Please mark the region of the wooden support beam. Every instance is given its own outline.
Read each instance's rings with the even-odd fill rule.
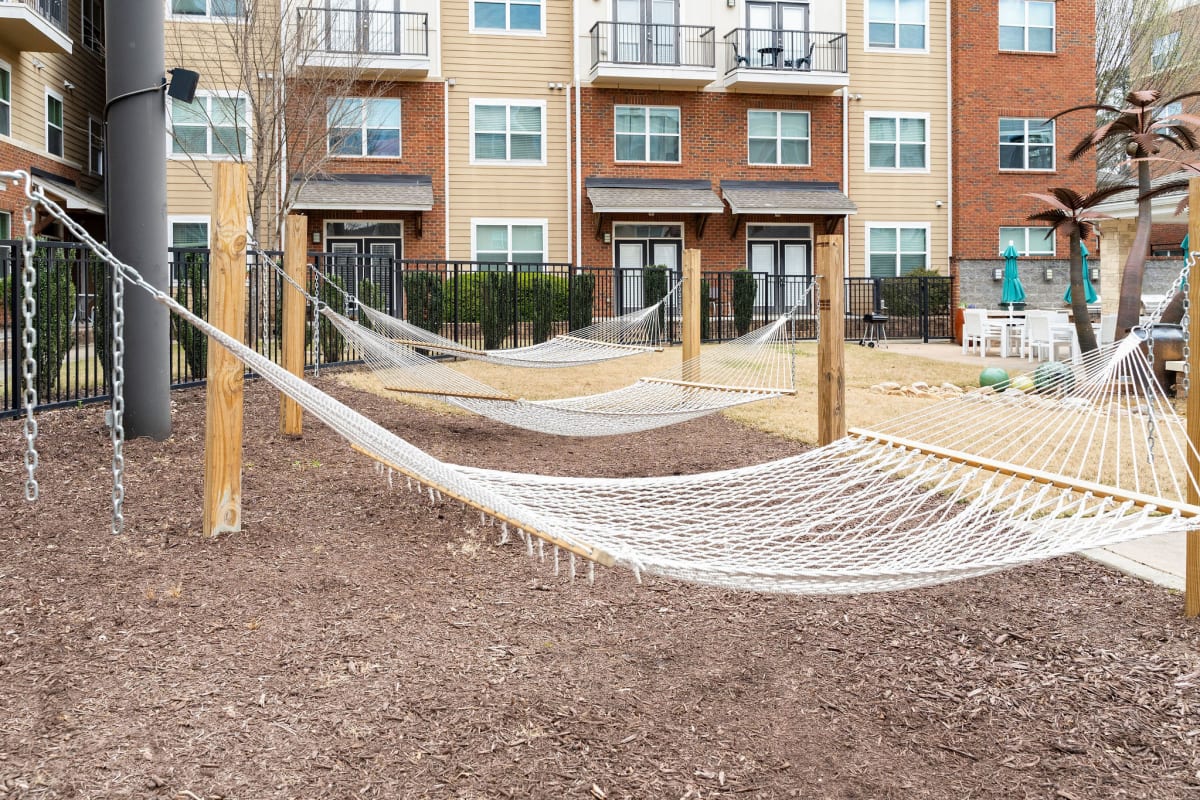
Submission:
[[[690,388],[729,392],[778,395],[795,395],[795,389],[761,387],[744,387],[728,385],[711,384],[653,377],[643,377],[638,380],[645,383],[667,384]]]
[[[695,381],[699,379],[699,364],[697,360],[700,354],[701,331],[700,316],[703,300],[701,296],[701,251],[697,249],[688,249],[683,252],[682,309],[682,343],[683,379],[687,381]]]
[[[436,389],[428,387],[413,387],[385,384],[384,388],[389,391],[410,394],[429,395],[443,397],[455,397],[469,399],[491,400],[509,402],[515,402],[518,400],[510,395],[498,394],[471,393],[445,389]]]
[[[482,356],[486,355],[486,351],[460,346],[455,346],[434,342],[429,342],[417,339],[392,339],[391,341],[397,344],[409,347],[441,352],[456,353],[461,353]]]
[[[846,436],[844,354],[845,320],[843,250],[843,239],[841,235],[821,234],[816,237],[816,272],[819,322],[817,363],[818,367],[817,395],[818,445],[825,445]]]
[[[1141,508],[1146,508],[1168,514],[1177,510],[1181,516],[1191,518],[1200,516],[1200,507],[1194,504],[1168,500],[1099,483],[1071,478],[1045,471],[927,444],[865,429],[853,428],[849,432],[853,435],[890,445],[934,456],[957,464],[1070,490],[1083,494],[1088,493],[1097,498],[1109,498],[1121,503],[1127,502]]]
[[[206,424],[202,533],[208,537],[241,531],[241,485],[243,410],[243,363],[217,343],[210,343],[207,359]],[[247,175],[245,164],[218,161],[214,166],[209,276],[209,322],[240,342],[244,340],[246,309]]]
[[[615,558],[600,548],[573,544],[547,533],[531,527],[478,502],[465,497],[414,472],[377,455],[357,444],[351,444],[352,449],[403,475],[433,488],[447,497],[477,509],[501,521],[515,526],[519,529],[563,549],[605,566],[615,565]]]
[[[282,324],[281,365],[294,376],[303,377],[305,361],[305,314],[307,306],[306,298],[295,288],[285,281],[282,287]],[[307,217],[303,215],[288,215],[285,222],[284,255],[284,268],[286,275],[301,286],[306,286],[307,242]],[[285,394],[281,394],[281,407],[280,430],[284,435],[298,436],[302,434],[302,407]]]
[[[1192,311],[1188,334],[1189,370],[1189,387],[1186,400],[1186,423],[1188,440],[1190,444],[1187,461],[1188,481],[1188,502],[1200,506],[1200,493],[1197,489],[1197,483],[1200,479],[1200,462],[1195,454],[1200,446],[1200,310],[1200,275],[1190,274],[1188,282],[1188,303]],[[1185,617],[1200,617],[1200,531],[1189,531],[1186,541],[1185,590]],[[1200,249],[1200,178],[1194,177],[1189,182],[1188,239],[1189,247],[1184,259]],[[1200,271],[1200,265],[1193,261],[1192,272]]]
[[[664,348],[647,345],[634,345],[610,342],[600,342],[570,335],[571,334],[561,334],[554,339],[585,343],[592,345],[602,345],[606,348],[619,349],[624,349],[643,352],[662,352]]]

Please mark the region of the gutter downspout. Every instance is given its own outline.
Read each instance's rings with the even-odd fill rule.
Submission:
[[[450,84],[447,78],[443,77],[443,158],[444,162],[443,189],[444,227],[444,260],[450,261],[450,242],[451,230],[450,207],[450,155],[449,104],[448,100]]]
[[[953,243],[954,203],[953,181],[954,177],[953,144],[953,85],[951,27],[951,15],[949,7],[949,0],[947,0],[946,17],[946,77],[947,95],[946,99],[947,113],[947,195],[946,205],[947,209],[946,224],[947,248],[947,274],[950,275],[954,247]]]
[[[564,94],[566,114],[565,126],[566,140],[565,146],[566,150],[565,154],[567,171],[566,176],[566,189],[567,209],[566,222],[567,230],[566,255],[569,263],[574,241],[573,237],[575,232],[572,222],[572,202],[571,195],[573,172],[571,138],[572,125],[571,120],[571,113],[572,107],[570,86]]]
[[[843,191],[848,198],[850,194],[849,177],[849,165],[848,161],[849,149],[848,115],[849,103],[849,87],[843,87],[841,92],[842,98],[842,183]],[[844,218],[843,253],[842,255],[844,272],[847,276],[851,274],[849,257],[850,253],[850,218],[847,214]]]
[[[576,266],[582,266],[582,179],[581,144],[580,81],[578,63],[576,59],[574,81],[575,103],[575,155],[576,167],[575,172],[574,203],[576,219],[576,240]]]

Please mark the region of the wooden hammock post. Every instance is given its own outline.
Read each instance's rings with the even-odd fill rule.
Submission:
[[[844,357],[845,310],[844,301],[844,273],[842,259],[843,240],[841,235],[818,235],[816,239],[816,270],[819,319],[817,363],[818,367],[817,398],[818,430],[818,445],[825,445],[846,436]]]
[[[243,363],[222,347],[212,342],[208,348],[202,532],[206,537],[241,530],[241,479],[243,412]],[[209,322],[235,339],[242,342],[246,316],[247,173],[245,164],[218,162],[215,166],[209,280]]]
[[[683,369],[682,378],[686,381],[695,381],[699,379],[699,366],[696,360],[700,355],[701,327],[700,315],[702,311],[701,284],[701,252],[697,249],[687,249],[683,254],[682,319],[682,353]]]
[[[1200,495],[1195,486],[1200,477],[1200,467],[1195,454],[1196,448],[1200,448],[1200,276],[1188,274],[1188,299],[1190,311],[1190,320],[1188,336],[1188,365],[1189,386],[1186,402],[1186,420],[1188,440],[1191,446],[1188,451],[1187,468],[1189,475],[1187,490],[1187,503],[1200,505]],[[1187,532],[1185,579],[1185,617],[1200,617],[1200,530]],[[1189,247],[1184,259],[1189,257],[1191,251],[1200,250],[1200,178],[1191,178],[1189,182]]]
[[[285,282],[282,288],[282,320],[281,365],[293,375],[302,377],[304,368],[304,328],[306,301],[297,289]],[[307,219],[306,215],[288,215],[285,224],[284,257],[284,268],[286,275],[301,286],[305,286]],[[280,430],[285,435],[298,436],[302,434],[302,408],[284,393],[281,397],[281,411]]]

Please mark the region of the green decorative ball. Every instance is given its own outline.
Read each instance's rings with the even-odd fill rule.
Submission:
[[[1053,390],[1068,391],[1074,387],[1074,373],[1068,365],[1058,361],[1051,361],[1040,364],[1034,371],[1033,376],[1035,388],[1039,391],[1049,391]]]
[[[989,367],[982,370],[979,377],[979,383],[980,387],[991,387],[998,391],[1003,391],[1009,386],[1009,376],[1006,370],[996,367]]]

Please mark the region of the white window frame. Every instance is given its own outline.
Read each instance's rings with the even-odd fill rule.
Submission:
[[[106,132],[103,120],[93,115],[88,115],[88,154],[86,166],[86,171],[92,174],[100,176],[104,175],[104,163],[106,155]],[[96,125],[100,126],[99,169],[93,170],[94,155],[96,151],[96,138],[94,134]]]
[[[1025,24],[1021,25],[1023,32],[1023,47],[1019,49],[1008,49],[999,45],[1000,27],[1016,27],[1014,26],[1003,26],[998,21],[997,34],[998,47],[1001,52],[1022,52],[1052,54],[1057,51],[1057,4],[1052,0],[1013,0],[1021,2]],[[1030,50],[1029,45],[1029,31],[1031,27],[1040,28],[1044,26],[1031,26],[1029,22],[1029,8],[1031,2],[1038,2],[1051,6],[1054,12],[1054,17],[1051,29],[1051,50]]]
[[[545,100],[499,98],[471,98],[469,106],[469,161],[472,165],[506,167],[511,166],[545,166],[547,150],[547,125]],[[536,107],[540,109],[540,157],[536,159],[476,159],[476,109],[478,105],[491,106],[503,105],[510,111],[513,106],[522,107]],[[510,114],[506,112],[506,152],[511,154],[511,131],[509,127]]]
[[[46,153],[54,158],[65,160],[66,148],[66,139],[65,135],[66,121],[65,103],[61,94],[46,88],[43,106],[44,118],[44,148]],[[50,135],[51,127],[49,102],[51,98],[58,101],[61,110],[62,122],[59,128],[62,144],[62,153],[54,153],[50,147]]]
[[[1008,246],[1010,237],[1005,238],[1003,230],[1023,230],[1023,241],[1013,239],[1013,244],[1021,257],[1056,257],[1057,234],[1048,226],[1029,226],[1011,225],[1011,226],[998,226],[999,250],[1000,255]],[[1046,232],[1050,232],[1048,239],[1050,246],[1050,252],[1030,252],[1029,247],[1029,242],[1033,236],[1041,236],[1044,240]]]
[[[543,247],[541,265],[548,262],[548,218],[471,218],[470,222],[471,228],[470,233],[472,261],[478,261],[477,230],[480,225],[508,226],[508,257],[506,261],[511,262],[512,251],[512,226],[519,226],[540,227],[542,231],[542,243]]]
[[[503,3],[505,7],[506,28],[492,28],[480,27],[476,26],[475,6],[476,0],[469,0],[468,14],[469,32],[473,34],[509,36],[546,37],[548,0],[487,0],[491,2]],[[511,23],[511,7],[514,3],[520,5],[540,5],[540,28],[536,30],[532,29],[516,29],[508,27]]]
[[[0,138],[8,138],[12,136],[13,120],[13,106],[12,102],[13,96],[13,88],[12,69],[10,64],[6,61],[0,60],[0,70],[8,74],[9,96],[7,100],[0,99],[0,105],[7,105],[9,112],[9,117],[8,130],[5,132],[0,132]]]
[[[997,124],[998,168],[1001,172],[1010,173],[1024,172],[1047,173],[1055,172],[1057,167],[1057,125],[1054,121],[1043,118],[1011,117],[1000,117]],[[999,125],[1005,120],[1013,121],[1018,119],[1024,123],[1024,136],[1026,140],[1019,145],[1022,149],[1024,167],[1006,167],[1001,165],[1000,153],[1003,144],[1000,140]],[[1048,168],[1033,168],[1029,166],[1029,147],[1028,136],[1031,122],[1048,122],[1052,128],[1052,138],[1049,144],[1037,144],[1036,147],[1050,147],[1052,156],[1052,165]],[[1004,145],[1011,147],[1016,145]]]
[[[103,54],[105,43],[103,10],[100,0],[80,0],[80,40],[84,47],[97,54]],[[99,30],[99,36],[95,35]],[[92,35],[88,36],[89,30]]]
[[[246,132],[245,151],[240,155],[212,154],[213,137],[211,107],[207,105],[205,111],[206,133],[206,151],[202,153],[175,153],[173,147],[174,139],[173,132],[172,111],[174,103],[181,102],[169,97],[166,111],[167,133],[167,160],[222,161],[248,161],[252,156],[253,144],[250,103],[244,93],[236,90],[209,90],[196,92],[194,102],[211,98],[238,98],[244,100],[244,123]]]
[[[865,223],[865,230],[864,252],[865,256],[864,273],[865,277],[872,277],[871,266],[871,232],[876,229],[895,229],[897,233],[897,247],[899,247],[900,240],[899,229],[923,229],[925,233],[925,269],[932,270],[932,239],[931,232],[932,226],[930,222],[912,221],[877,221]],[[900,257],[901,251],[897,250],[896,273],[895,277],[900,277]]]
[[[747,164],[757,166],[773,166],[787,168],[812,167],[812,121],[811,112],[805,110],[785,109],[747,109]],[[781,133],[781,114],[801,114],[808,118],[808,137],[802,140],[808,143],[808,157],[806,162],[795,164],[785,164],[781,162],[783,137]],[[775,141],[776,145],[776,162],[755,162],[750,160],[750,138],[757,138],[763,139],[767,137],[751,137],[749,130],[749,122],[751,113],[770,113],[775,115],[776,125]],[[801,140],[796,137],[786,137],[790,139]]]
[[[641,164],[680,164],[682,157],[682,116],[681,107],[677,106],[653,105],[639,105],[624,103],[618,103],[613,106],[614,131],[613,131],[614,163]],[[644,109],[646,113],[647,129],[645,133],[641,135],[645,144],[644,151],[647,158],[630,160],[617,158],[617,148],[616,143],[618,135],[629,136],[634,136],[639,134],[617,132],[615,122],[618,107]],[[677,120],[679,131],[675,136],[677,140],[677,152],[679,157],[672,161],[649,159],[650,150],[649,143],[651,134],[649,130],[649,113],[651,109],[663,109],[676,111],[678,115]],[[654,134],[660,136],[667,136],[664,134]]]
[[[366,97],[330,97],[327,104],[326,129],[325,134],[327,153],[331,158],[340,158],[353,159],[358,158],[381,159],[402,159],[404,142],[403,129],[403,103],[401,98],[383,97],[370,98]],[[365,152],[367,145],[366,104],[375,101],[392,101],[398,105],[399,118],[396,130],[398,137],[398,152],[394,155],[388,155],[370,154]],[[363,104],[363,113],[360,121],[359,130],[362,136],[360,154],[335,153],[330,147],[330,137],[329,114],[334,104],[346,100],[360,100]],[[349,127],[347,124],[337,127]]]
[[[12,232],[12,213],[8,211],[0,211],[0,239],[12,240]],[[7,253],[8,248],[6,247],[2,250]]]
[[[924,30],[923,45],[919,48],[899,47],[899,25],[902,24],[898,20],[890,23],[896,25],[894,42],[896,42],[896,46],[872,45],[870,39],[870,27],[872,20],[870,13],[870,0],[863,0],[864,50],[869,52],[884,53],[907,53],[912,54],[929,52],[930,34],[930,7],[929,0],[925,0],[923,11],[923,21],[922,25]],[[893,0],[898,18],[899,0]]]
[[[864,115],[864,171],[870,173],[905,174],[930,174],[932,154],[930,114],[923,112],[883,111],[866,111]],[[897,126],[897,164],[899,164],[899,121],[905,119],[919,119],[924,122],[925,134],[925,166],[920,168],[906,167],[879,167],[871,166],[871,156],[870,121],[874,118],[884,118],[896,120]]]
[[[188,224],[203,223],[206,227],[210,241],[212,233],[211,218],[209,215],[169,215],[167,223],[168,227],[168,247],[175,247],[174,236],[174,224]]]
[[[1178,48],[1181,37],[1181,31],[1172,31],[1154,39],[1150,59],[1150,67],[1152,72],[1157,72],[1169,66],[1169,58],[1165,59],[1167,63],[1155,63],[1160,59],[1174,55]],[[1165,47],[1161,46],[1165,43]]]
[[[173,0],[164,0],[166,20],[174,22],[200,22],[211,23],[215,21],[233,19],[240,15],[215,15],[211,13],[212,0],[205,0],[205,14],[175,14],[172,9]],[[244,13],[246,0],[238,0]]]

